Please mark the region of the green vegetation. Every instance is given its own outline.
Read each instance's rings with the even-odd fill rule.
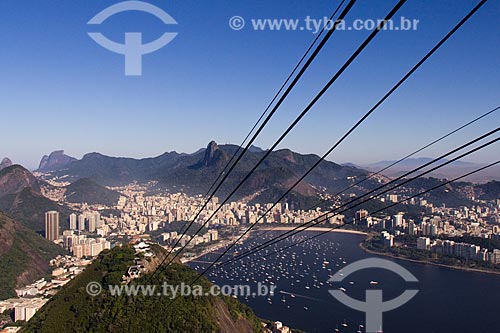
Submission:
[[[18,276],[22,273],[27,266],[29,261],[26,255],[20,247],[19,242],[14,241],[14,243],[8,252],[0,257],[0,267],[2,267],[2,274],[0,274],[0,299],[4,299],[16,296],[15,290],[16,286],[16,280]]]
[[[479,198],[483,200],[495,200],[500,198],[500,182],[498,181],[492,181],[485,184],[477,185],[476,189],[479,195]]]
[[[29,188],[26,188],[19,193],[5,196],[0,199],[0,209],[2,210],[32,230],[38,233],[43,234],[45,227],[45,212],[53,210],[60,212],[60,226],[63,230],[69,228],[69,223],[68,218],[72,211],[68,208],[57,204],[49,199]]]
[[[136,181],[142,182],[152,180],[158,181],[158,189],[174,191],[183,191],[189,194],[196,194],[205,193],[223,169],[237,148],[235,145],[224,145],[218,146],[213,142],[207,148],[190,155],[173,153],[166,153],[158,157],[139,160],[127,158],[114,158],[95,153],[88,154],[81,160],[71,163],[66,170],[55,173],[60,176],[68,174],[70,179],[89,178],[99,183],[108,185],[127,184]],[[315,155],[303,155],[285,149],[272,152],[266,160],[234,195],[234,200],[263,191],[269,190],[272,192],[264,193],[262,199],[254,198],[257,202],[266,203],[272,198],[276,197],[277,193],[281,194],[313,165],[318,161],[319,157]],[[297,198],[289,201],[295,203],[297,209],[306,207],[301,205],[303,200],[300,196],[315,197],[316,191],[313,186],[324,187],[332,193],[336,192],[352,184],[348,177],[365,177],[368,172],[353,167],[343,166],[324,160],[295,190]],[[263,156],[265,151],[254,149],[246,152],[218,192],[218,196],[224,197],[229,194]],[[363,188],[353,188],[354,192],[374,187],[378,182],[369,180],[363,183]]]
[[[0,212],[0,266],[2,269],[2,274],[0,274],[0,299],[16,296],[14,288],[18,287],[18,279],[21,274],[25,277],[19,282],[28,283],[44,276],[50,272],[50,268],[48,262],[57,255],[65,253],[64,249],[48,241]]]
[[[304,195],[300,193],[292,191],[283,198],[281,202],[284,203],[288,203],[290,208],[303,209],[311,207],[318,205],[321,207],[331,204],[326,201],[320,201],[316,196],[312,196]],[[270,188],[263,191],[260,195],[249,202],[250,205],[253,205],[257,203],[263,204],[275,202],[287,191],[287,188],[274,186]]]
[[[220,319],[219,312],[222,305],[229,312],[236,323],[240,320],[244,320],[247,326],[251,326],[256,333],[261,331],[259,320],[253,314],[249,308],[228,297],[196,296],[178,297],[173,303],[169,296],[145,296],[140,292],[135,296],[112,296],[107,288],[108,284],[119,284],[120,278],[134,261],[134,250],[130,246],[116,247],[109,251],[104,251],[86,270],[67,285],[44,306],[24,328],[23,332],[48,332],[52,333],[72,331],[77,332],[219,332],[224,324]],[[159,270],[157,275],[147,274],[132,281],[132,285],[156,285],[158,290],[162,290],[161,285],[165,280],[169,285],[189,284],[198,274],[186,266],[174,262],[167,270]],[[94,298],[86,293],[86,284],[95,281],[101,283],[104,291]],[[204,278],[198,282],[205,293],[212,284]]]
[[[458,190],[459,187],[463,187],[465,183],[461,182],[456,184],[450,184],[436,189],[426,194],[424,198],[435,206],[439,206],[446,205],[446,207],[472,206],[473,202],[467,198],[461,193]],[[428,178],[419,178],[413,181],[408,184],[412,189],[414,193],[416,193],[441,185],[447,181],[431,177],[430,177]]]
[[[78,180],[67,186],[66,191],[66,201],[72,203],[86,203],[91,205],[94,204],[101,204],[109,206],[113,206],[117,204],[119,199],[120,195],[119,193],[108,189],[96,183],[90,179],[86,178],[83,178]]]
[[[229,311],[234,321],[243,320],[249,321],[253,328],[253,332],[260,332],[262,328],[261,327],[261,320],[256,317],[251,308],[246,305],[241,303],[236,299],[232,297],[224,296],[223,295],[223,299],[228,308]]]

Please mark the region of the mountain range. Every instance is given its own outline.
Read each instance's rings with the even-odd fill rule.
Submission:
[[[43,234],[45,226],[44,223],[44,212],[52,210],[58,210],[61,214],[61,225],[64,226],[66,218],[72,211],[65,206],[55,202],[42,195],[41,190],[40,182],[30,171],[19,165],[13,165],[0,171],[0,209],[30,229],[38,233]]]
[[[103,186],[114,186],[126,184],[136,181],[140,182],[157,181],[157,188],[173,191],[183,191],[189,194],[205,194],[239,147],[232,145],[219,145],[212,141],[203,149],[191,154],[182,154],[175,152],[168,152],[156,157],[141,159],[111,157],[96,153],[87,154],[80,160],[75,160],[51,172],[50,175],[72,182],[82,178],[87,178]],[[319,160],[319,156],[298,154],[287,149],[282,149],[272,153],[234,195],[233,200],[245,197],[259,201],[259,195],[266,201],[276,199],[314,164]],[[352,184],[355,179],[366,177],[370,172],[354,167],[341,165],[323,160],[314,171],[299,184],[288,199],[300,201],[305,197],[313,197],[323,190],[331,192],[339,191]],[[217,193],[221,196],[226,196],[245,176],[265,153],[261,148],[253,147],[243,157]],[[363,187],[354,188],[352,192],[362,192],[378,184],[378,179],[363,182]]]
[[[44,232],[44,212],[51,210],[59,210],[61,230],[68,229],[68,215],[73,212],[66,204],[53,201],[43,195],[45,189],[55,186],[44,180],[53,177],[69,182],[68,186],[58,187],[64,192],[64,202],[75,203],[100,204],[111,206],[116,204],[121,194],[105,187],[130,183],[134,181],[142,182],[153,181],[157,190],[184,191],[190,194],[204,193],[224,168],[239,147],[232,145],[218,145],[211,141],[207,147],[192,154],[169,152],[153,158],[139,159],[110,157],[97,153],[86,154],[80,161],[64,155],[62,151],[50,154],[42,168],[49,171],[40,172],[37,177],[20,165],[13,165],[9,159],[4,159],[1,164],[0,179],[0,267],[11,267],[0,281],[5,287],[0,289],[0,295],[11,295],[15,286],[28,282],[48,272],[48,258],[56,252],[55,245],[41,237]],[[272,153],[247,181],[232,199],[246,197],[253,203],[257,202],[266,203],[274,201],[320,158],[315,155],[301,155],[285,148]],[[365,178],[370,172],[352,165],[346,166],[323,160],[314,171],[307,177],[284,199],[299,209],[317,203],[318,193],[326,191],[331,193],[342,190],[360,178]],[[426,199],[436,205],[445,204],[452,207],[472,204],[462,193],[473,193],[478,199],[493,200],[500,198],[500,182],[493,181],[475,186],[464,182],[449,185],[441,190],[430,193]],[[218,196],[228,194],[266,152],[255,147],[248,151],[218,192]],[[411,183],[413,192],[440,184],[442,180],[434,178],[424,178]],[[382,176],[363,183],[362,187],[352,188],[353,193],[363,193],[388,179]],[[402,166],[411,167],[412,163],[422,164],[428,160],[409,161]],[[381,168],[392,162],[386,161],[373,167]],[[470,168],[470,164],[458,163],[457,167]],[[375,210],[367,204],[366,209]]]

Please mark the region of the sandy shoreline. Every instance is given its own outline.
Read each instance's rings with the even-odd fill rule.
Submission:
[[[354,230],[338,229],[334,229],[330,230],[327,228],[316,227],[312,227],[305,230],[306,231],[320,231],[320,232],[328,230],[329,232],[344,233],[362,235],[366,236],[368,234],[364,232]],[[274,227],[276,228],[270,227],[266,227],[260,228],[254,231],[264,230],[264,231],[268,230],[279,231],[289,231],[294,229],[296,227],[285,227],[282,226],[278,227]],[[300,230],[302,229],[297,229]]]

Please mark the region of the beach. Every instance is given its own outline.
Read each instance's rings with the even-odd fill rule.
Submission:
[[[307,229],[303,231],[323,232],[326,231],[338,233],[343,233],[361,235],[369,235],[365,232],[358,231],[354,230],[340,229],[335,229],[316,227],[307,228]],[[276,231],[290,231],[295,229],[297,227],[290,227],[281,226],[277,227],[263,227],[256,230],[253,232],[262,230],[265,231],[271,230]],[[297,230],[301,230],[303,229],[299,229]]]

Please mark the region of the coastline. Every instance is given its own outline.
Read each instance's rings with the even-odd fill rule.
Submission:
[[[368,236],[368,233],[354,230],[340,229],[334,229],[330,230],[327,228],[316,227],[312,227],[303,231],[307,231],[322,232],[328,230],[328,232],[341,233],[345,233],[352,234]],[[276,231],[289,231],[294,229],[296,227],[287,227],[282,226],[278,227],[265,227],[254,230],[254,232],[262,230],[267,231],[271,230]],[[303,230],[299,229],[297,229],[301,231]]]
[[[413,259],[405,257],[398,256],[388,253],[384,252],[380,252],[367,249],[361,242],[359,245],[361,249],[365,252],[370,254],[388,257],[399,260],[407,261],[419,264],[427,265],[431,265],[443,268],[446,268],[456,270],[471,272],[482,273],[494,275],[500,275],[500,271],[495,271],[483,269],[457,266],[448,265],[434,262],[430,261]]]
[[[380,252],[368,249],[364,246],[363,242],[359,242],[359,246],[365,253],[392,258],[392,259],[401,260],[424,265],[432,265],[438,267],[470,272],[482,273],[494,275],[500,275],[500,271],[496,271],[478,268],[474,268],[448,265],[431,261],[414,259],[406,257],[393,255],[393,254],[385,252]],[[227,245],[231,240],[226,240],[207,249],[201,253],[189,258],[185,258],[181,259],[181,262],[186,263],[193,261],[197,261],[200,257],[213,252]],[[328,230],[327,232],[361,235],[367,237],[371,234],[365,232],[353,230],[339,229],[327,230],[329,228],[314,227],[310,227],[306,231],[320,232]],[[294,227],[289,227],[282,226],[278,227],[265,227],[254,230],[252,232],[273,230],[274,231],[289,231],[294,229]]]
[[[188,258],[184,257],[180,259],[181,263],[184,264],[188,263],[192,261],[196,261],[201,257],[214,252],[228,245],[232,240],[221,240],[219,243],[215,244],[210,247],[203,250],[203,251]]]
[[[193,261],[197,261],[199,258],[218,250],[221,248],[226,246],[234,240],[233,238],[229,240],[225,240],[211,247],[206,249],[200,253],[188,258],[181,258],[181,262],[184,264]],[[329,230],[329,232],[341,233],[368,236],[368,233],[363,232],[354,230],[338,229]],[[274,228],[270,227],[264,227],[252,231],[252,232],[273,230],[274,231],[289,231],[294,229],[294,227],[278,227]],[[328,228],[314,227],[310,227],[305,231],[321,232],[329,229]]]

